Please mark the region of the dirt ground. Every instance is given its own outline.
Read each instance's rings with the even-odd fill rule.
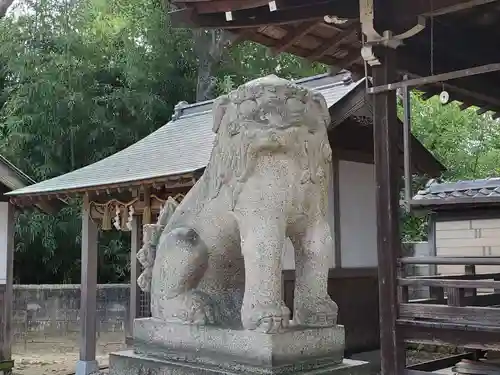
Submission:
[[[68,336],[54,337],[32,336],[27,338],[26,343],[22,340],[15,342],[13,349],[13,357],[15,364],[13,375],[66,375],[74,373],[76,363],[78,359],[79,347],[79,335],[75,334]],[[125,338],[123,332],[119,333],[109,333],[101,334],[98,341],[97,352],[97,359],[100,365],[108,365],[108,354],[125,348]]]
[[[15,361],[15,366],[13,375],[68,375],[74,373],[79,351],[79,335],[75,333],[74,335],[58,337],[54,337],[32,336],[27,338],[25,343],[23,339],[14,343],[13,350],[13,357]],[[109,333],[101,334],[98,341],[97,352],[97,359],[100,366],[107,366],[108,362],[108,353],[121,350],[125,348],[125,339],[124,335],[121,331],[120,333]],[[431,351],[431,352],[419,350],[409,350],[407,353],[407,364],[409,365],[438,358],[450,354]],[[372,358],[363,358],[363,360],[375,360]],[[378,375],[378,370],[373,373]]]

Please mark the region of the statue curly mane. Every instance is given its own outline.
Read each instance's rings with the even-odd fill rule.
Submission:
[[[272,153],[289,152],[303,171],[302,177],[298,183],[310,183],[324,184],[329,178],[330,171],[328,166],[331,161],[331,151],[327,135],[327,129],[330,119],[327,105],[322,95],[318,94],[275,76],[269,76],[247,83],[230,93],[215,100],[213,108],[213,130],[216,135],[210,159],[201,178],[190,191],[178,207],[170,202],[165,208],[148,237],[152,239],[140,253],[141,264],[145,267],[140,283],[144,291],[149,289],[152,270],[156,255],[156,248],[162,232],[167,233],[178,225],[184,225],[201,213],[208,202],[218,197],[223,188],[232,199],[230,210],[234,209],[240,192],[255,168],[259,155],[266,152]],[[321,207],[326,207],[326,202]]]
[[[323,97],[275,76],[268,76],[248,83],[227,95],[218,98],[214,104],[213,130],[216,136],[210,159],[204,173],[206,199],[214,199],[223,187],[235,190],[250,176],[258,153],[264,149],[278,150],[284,142],[280,143],[280,137],[296,137],[296,142],[292,144],[303,156],[304,167],[313,181],[316,176],[316,169],[320,168],[319,174],[326,178],[329,171],[324,166],[331,161],[331,152],[326,131],[330,118],[327,105]],[[233,194],[235,200],[238,194]]]

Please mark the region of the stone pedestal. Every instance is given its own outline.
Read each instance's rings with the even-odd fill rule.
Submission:
[[[328,374],[345,375],[369,374],[368,363],[343,359],[345,335],[343,326],[323,328],[293,328],[280,334],[266,334],[244,330],[233,330],[209,326],[197,326],[165,323],[151,318],[134,320],[134,349],[110,354],[110,375],[176,375],[201,374],[205,375],[252,374]]]

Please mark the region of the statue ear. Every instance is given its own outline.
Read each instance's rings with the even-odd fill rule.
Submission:
[[[330,125],[331,119],[328,106],[325,99],[323,95],[319,93],[314,93],[312,96],[312,100],[316,108],[315,109],[319,111],[318,115],[322,117],[324,121],[324,125],[327,127]]]
[[[213,132],[216,133],[218,132],[220,125],[225,114],[227,109],[227,106],[229,102],[229,97],[226,95],[224,95],[219,97],[214,101],[213,110]]]

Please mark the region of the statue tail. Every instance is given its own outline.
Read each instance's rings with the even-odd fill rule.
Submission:
[[[156,250],[162,233],[176,209],[178,204],[173,198],[169,197],[160,213],[156,224],[147,224],[143,225],[143,245],[137,254],[137,258],[143,268],[143,271],[137,281],[140,288],[145,292],[149,292],[151,287],[151,278],[156,254]]]

